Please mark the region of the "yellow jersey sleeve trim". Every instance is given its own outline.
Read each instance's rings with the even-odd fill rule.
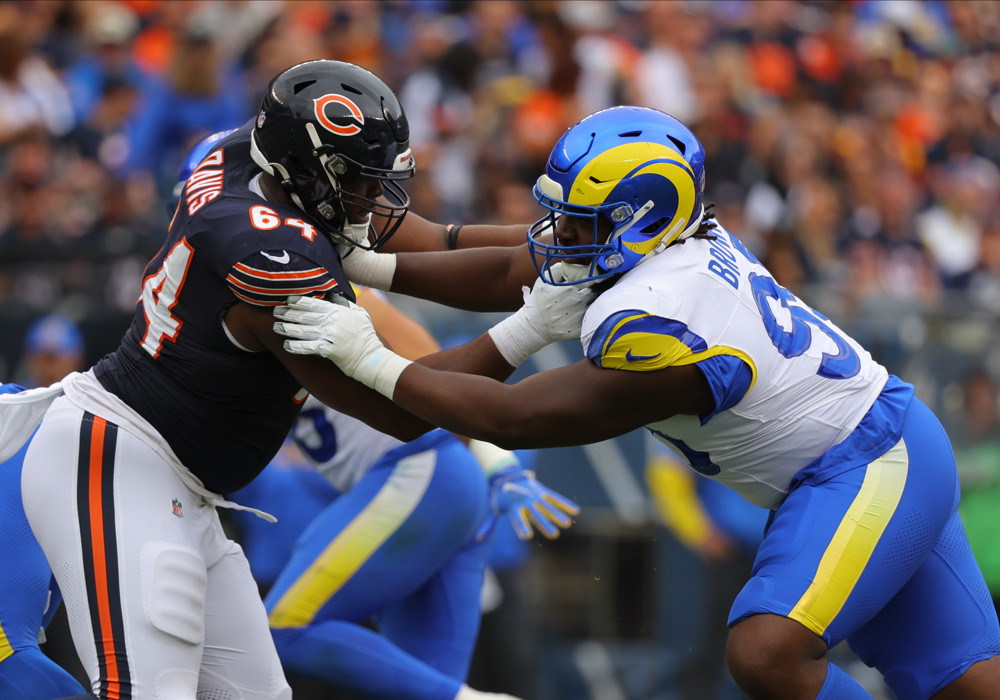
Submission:
[[[747,353],[729,346],[714,346],[704,351],[694,352],[678,339],[671,336],[633,333],[618,337],[613,343],[605,346],[600,363],[602,367],[632,371],[656,371],[667,367],[691,364],[713,357],[723,355],[733,356],[745,362],[751,371],[752,377],[749,389],[754,386],[757,378],[757,369],[755,363]]]

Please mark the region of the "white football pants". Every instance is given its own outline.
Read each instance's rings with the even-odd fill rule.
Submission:
[[[215,508],[185,486],[164,459],[138,437],[60,397],[53,403],[32,441],[23,467],[22,492],[25,512],[53,570],[64,598],[76,648],[97,697],[141,700],[288,700],[292,697],[272,642],[263,605],[242,549],[225,536]]]

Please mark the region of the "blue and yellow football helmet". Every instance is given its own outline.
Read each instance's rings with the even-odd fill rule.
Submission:
[[[549,213],[530,227],[527,238],[542,280],[552,284],[570,284],[607,278],[628,271],[646,257],[697,231],[703,217],[704,149],[693,133],[677,119],[649,107],[617,106],[594,113],[568,129],[552,149],[544,173],[537,181],[532,194]],[[594,243],[573,246],[543,243],[539,237],[554,230],[557,217],[564,215],[593,219]],[[570,281],[558,281],[552,277],[551,266],[564,259],[589,259],[589,275]],[[606,241],[598,239],[600,217],[611,223],[612,229]]]

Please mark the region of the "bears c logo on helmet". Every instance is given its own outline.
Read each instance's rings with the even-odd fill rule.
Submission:
[[[314,100],[314,107],[317,120],[324,128],[333,133],[342,136],[349,136],[359,133],[365,120],[361,109],[352,101],[343,95],[335,94],[327,94]],[[336,124],[326,113],[326,107],[331,104],[339,104],[348,109],[349,115],[338,115],[334,117],[341,120],[347,118],[357,122],[344,126]]]

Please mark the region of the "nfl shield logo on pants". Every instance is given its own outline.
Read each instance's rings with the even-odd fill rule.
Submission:
[[[183,517],[183,508],[181,502],[177,499],[171,499],[171,504],[172,514],[180,518]]]

